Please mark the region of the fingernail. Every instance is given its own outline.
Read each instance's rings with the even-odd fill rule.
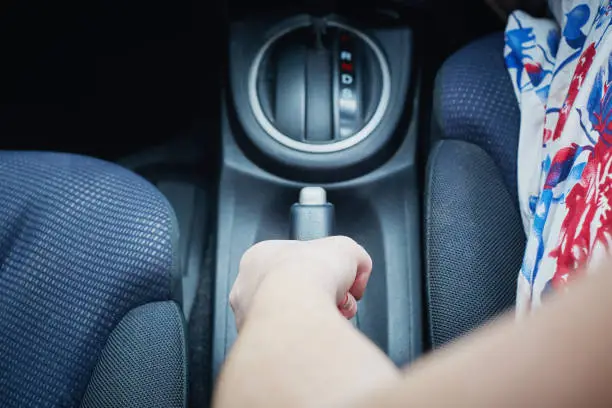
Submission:
[[[348,293],[345,296],[344,300],[343,300],[341,308],[344,310],[346,310],[350,308],[351,306],[351,304]]]

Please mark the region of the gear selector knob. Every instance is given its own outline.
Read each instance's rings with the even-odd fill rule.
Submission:
[[[300,192],[299,201],[291,206],[291,214],[290,239],[304,241],[327,237],[333,234],[334,216],[334,205],[328,202],[326,190],[320,187],[304,187]]]

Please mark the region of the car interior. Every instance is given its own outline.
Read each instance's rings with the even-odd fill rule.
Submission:
[[[119,336],[98,338],[87,348],[90,358],[82,379],[72,378],[65,389],[40,386],[47,395],[74,393],[71,401],[26,399],[19,391],[0,391],[0,406],[18,406],[28,400],[31,406],[210,406],[213,384],[237,334],[228,296],[244,251],[261,240],[294,238],[291,211],[304,187],[322,187],[335,212],[335,224],[327,233],[349,236],[365,247],[373,259],[374,271],[353,323],[398,365],[406,365],[512,308],[525,239],[517,204],[516,157],[519,128],[519,110],[504,63],[504,20],[484,1],[373,0],[355,3],[344,0],[301,0],[282,4],[266,0],[193,1],[96,0],[88,2],[7,2],[2,8],[3,77],[0,81],[0,151],[54,151],[99,158],[126,168],[152,183],[171,204],[180,232],[176,246],[179,278],[173,287],[172,299],[183,313],[161,332],[144,329],[146,319],[157,319],[157,310],[124,316],[135,324],[126,341]],[[121,343],[137,337],[150,346],[145,354]],[[0,385],[10,377],[9,367],[0,363]],[[87,317],[71,305],[75,320]],[[44,339],[55,341],[51,330]]]

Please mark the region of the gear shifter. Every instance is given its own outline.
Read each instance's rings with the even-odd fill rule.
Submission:
[[[304,187],[300,192],[299,201],[291,206],[291,216],[290,239],[304,241],[327,237],[333,234],[334,216],[334,207],[332,203],[327,202],[327,197],[326,190],[320,187]]]

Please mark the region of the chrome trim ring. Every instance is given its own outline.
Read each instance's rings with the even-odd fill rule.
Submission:
[[[374,113],[368,122],[355,134],[345,139],[325,144],[311,144],[297,141],[279,131],[270,121],[264,112],[258,97],[257,83],[260,66],[267,51],[273,43],[285,35],[300,28],[311,26],[311,22],[297,23],[277,33],[265,42],[257,54],[250,68],[248,80],[248,97],[255,119],[267,134],[278,142],[294,150],[310,153],[330,153],[345,150],[365,140],[381,122],[389,104],[391,89],[390,71],[385,57],[382,51],[374,41],[364,33],[347,25],[334,21],[328,21],[327,26],[336,27],[350,32],[357,36],[369,46],[376,56],[380,65],[382,77],[382,89],[379,102]]]

